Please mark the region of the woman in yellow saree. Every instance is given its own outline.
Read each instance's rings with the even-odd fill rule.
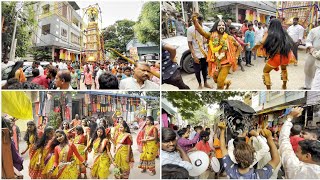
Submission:
[[[91,169],[91,172],[92,178],[105,179],[107,179],[109,175],[109,170],[111,162],[113,165],[113,160],[110,152],[107,145],[108,144],[108,140],[106,137],[106,133],[104,127],[99,127],[85,150],[86,151],[89,147],[93,147],[94,153],[94,163]]]
[[[24,141],[25,140],[27,144],[27,148],[21,153],[22,155],[26,153],[29,149],[29,157],[31,157],[32,156],[34,152],[34,148],[33,148],[38,139],[37,129],[35,123],[33,121],[29,121],[27,124],[27,131],[24,137]]]
[[[81,157],[76,147],[73,143],[69,143],[67,137],[67,136],[63,130],[56,130],[55,136],[56,136],[51,146],[52,147],[54,147],[54,164],[49,173],[51,176],[51,178],[62,179],[77,179],[79,174],[78,166],[77,165],[76,158],[79,159],[82,164],[86,167],[87,165],[84,158]]]
[[[146,119],[146,123],[144,128],[143,129],[144,133],[144,137],[141,141],[143,142],[142,152],[143,151],[140,156],[140,163],[139,168],[143,169],[142,170],[142,173],[146,172],[148,170],[150,171],[150,175],[152,175],[152,176],[156,174],[155,167],[155,160],[157,155],[158,149],[158,144],[157,146],[158,138],[158,131],[156,127],[154,125],[154,120],[152,116],[148,116]]]
[[[87,143],[87,139],[85,135],[84,134],[84,130],[82,126],[79,125],[75,127],[76,134],[73,142],[77,148],[78,151],[80,155],[83,159],[87,160],[87,152],[85,152],[85,150]],[[76,160],[79,170],[79,178],[81,178],[81,174],[84,174],[84,178],[86,179],[86,169],[82,164],[79,159]]]
[[[130,129],[126,122],[124,121],[123,120],[119,127],[119,132],[118,136],[116,140],[116,144],[117,144],[115,152],[115,167],[119,169],[119,173],[115,173],[115,175],[114,175],[116,179],[128,179],[130,174],[130,168],[132,167],[134,160],[131,146],[133,142],[132,137],[130,133]]]
[[[43,135],[39,141],[32,148],[33,150],[30,149],[31,152],[30,157],[29,171],[29,175],[31,179],[41,179],[46,178],[42,175],[45,169],[48,162],[46,159],[48,156],[49,158],[52,151],[50,149],[50,145],[54,135],[54,131],[53,127],[49,126],[45,128]],[[30,138],[29,136],[29,140],[30,142]]]

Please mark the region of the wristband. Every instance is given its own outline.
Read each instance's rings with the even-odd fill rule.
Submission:
[[[287,117],[287,121],[291,122],[292,120],[293,119],[289,117],[288,119]]]

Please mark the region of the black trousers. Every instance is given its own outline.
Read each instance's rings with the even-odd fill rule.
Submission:
[[[298,46],[300,46],[296,43],[295,42],[292,48],[292,51],[295,56],[297,61],[298,61]]]
[[[162,81],[162,85],[164,83],[172,85],[178,87],[180,89],[190,89],[189,86],[188,86],[184,83],[182,78],[181,76],[180,69],[177,69],[175,73],[168,79]]]
[[[245,53],[246,61],[246,65],[249,64],[251,64],[251,57],[252,51],[246,51]]]
[[[201,84],[201,77],[200,73],[202,72],[202,76],[203,76],[204,83],[206,83],[207,79],[208,72],[207,68],[208,70],[208,63],[207,63],[205,58],[201,58],[199,59],[200,63],[198,64],[194,62],[193,65],[196,77],[199,84]]]

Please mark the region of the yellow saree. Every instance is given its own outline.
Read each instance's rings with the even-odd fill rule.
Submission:
[[[119,133],[116,141],[117,145],[116,147],[115,160],[116,167],[120,169],[120,175],[116,175],[115,173],[115,178],[120,179],[125,179],[129,178],[130,171],[130,167],[134,161],[133,157],[132,148],[131,150],[132,139],[131,135],[128,133]],[[128,156],[129,154],[130,158],[129,156],[129,162],[127,162]],[[128,139],[127,141],[125,140]]]
[[[147,170],[145,169],[147,169],[151,171],[155,171],[155,160],[158,152],[157,137],[155,137],[156,139],[144,142],[143,145],[143,151],[140,156],[140,163],[139,168]],[[147,126],[143,129],[145,130],[144,139],[146,139],[149,137],[154,137],[154,131],[156,131],[156,127],[155,126],[151,126],[149,127]]]
[[[92,177],[102,179],[107,179],[109,175],[110,161],[109,157],[108,156],[107,151],[102,152],[104,153],[99,153],[100,143],[100,139],[98,138],[93,142],[94,156],[94,162],[91,172]]]

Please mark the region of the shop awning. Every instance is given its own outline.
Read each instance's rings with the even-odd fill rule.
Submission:
[[[264,114],[272,112],[277,111],[283,110],[287,108],[292,107],[291,105],[286,105],[288,106],[281,106],[269,109],[260,111],[261,112],[257,112],[256,115]]]
[[[259,9],[257,9],[257,11],[259,14],[263,14],[272,16],[276,16],[276,13],[271,11]]]
[[[158,100],[159,98],[160,97],[144,96],[135,95],[125,94],[121,94],[109,92],[100,92],[91,91],[87,92],[77,92],[80,93],[85,94],[100,95],[109,95],[113,96],[126,97],[133,97],[131,98],[137,97],[135,98],[149,99]]]
[[[162,109],[164,109],[167,113],[171,115],[175,115],[177,113],[175,111],[168,106],[166,104],[162,103]]]
[[[161,104],[162,105],[162,109],[164,109],[167,113],[171,115],[175,115],[177,113],[175,109],[174,111],[174,109],[171,104],[171,103],[166,100],[167,99],[162,99]]]
[[[80,54],[80,51],[72,49],[64,48],[66,50],[72,53],[75,53]]]
[[[1,92],[2,98],[2,112],[18,119],[25,120],[29,120],[33,119],[33,116],[32,103],[28,96],[22,91],[3,91]]]

